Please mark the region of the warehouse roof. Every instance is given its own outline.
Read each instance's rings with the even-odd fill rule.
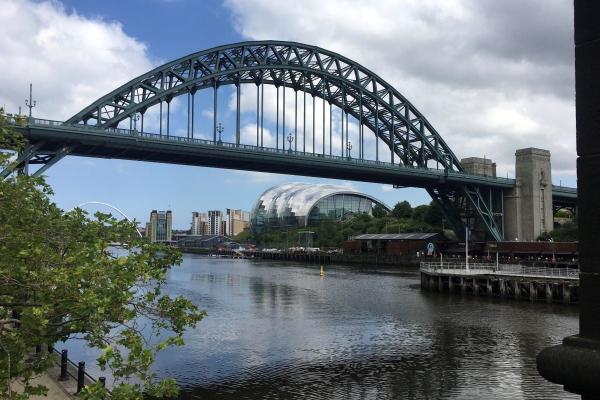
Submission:
[[[356,240],[427,240],[440,234],[436,233],[399,233],[397,234],[364,234],[358,235],[353,238]]]

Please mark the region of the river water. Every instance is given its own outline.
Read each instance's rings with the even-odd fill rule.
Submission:
[[[175,377],[182,387],[181,399],[536,399],[561,399],[578,398],[545,381],[536,371],[535,357],[543,347],[559,343],[563,337],[578,332],[577,307],[471,297],[420,291],[418,270],[412,269],[382,269],[339,266],[326,266],[324,277],[319,276],[319,266],[285,262],[219,259],[186,254],[182,266],[169,271],[167,292],[186,296],[209,313],[194,331],[187,333],[185,347],[167,350],[158,357],[156,367],[160,375]]]

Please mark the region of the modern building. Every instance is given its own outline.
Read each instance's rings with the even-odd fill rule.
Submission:
[[[149,239],[153,242],[163,242],[168,241],[169,243],[172,239],[172,214],[171,210],[161,211],[153,210],[150,215],[150,222],[146,226],[146,234]]]
[[[205,235],[208,231],[208,213],[192,212],[191,235]]]
[[[361,213],[372,214],[373,207],[378,204],[389,210],[385,204],[373,197],[350,188],[338,185],[324,184],[289,183],[273,187],[264,192],[256,202],[251,214],[251,221],[252,229],[258,231],[276,228],[318,225],[323,219],[328,218],[339,221],[350,218]]]
[[[208,230],[207,234],[212,235],[223,235],[223,216],[221,211],[217,210],[208,210]]]
[[[226,209],[226,227],[225,234],[229,236],[233,236],[237,235],[249,227],[250,223],[250,212],[241,210],[241,209],[236,210],[232,209]]]

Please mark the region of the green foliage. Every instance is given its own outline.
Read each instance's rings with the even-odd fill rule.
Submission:
[[[578,225],[572,222],[568,222],[556,228],[551,232],[544,233],[539,236],[538,240],[551,240],[558,242],[569,242],[578,241]]]
[[[373,217],[377,218],[381,218],[385,217],[388,213],[388,212],[382,205],[378,204],[377,204],[373,207],[372,211]]]
[[[407,201],[401,201],[396,204],[393,209],[391,213],[392,216],[398,219],[405,218],[410,218],[412,215],[412,208],[409,202]]]
[[[442,226],[443,224],[444,215],[443,211],[440,206],[432,201],[423,216],[423,222],[431,226]]]
[[[37,354],[32,351],[37,344],[52,345],[77,335],[85,339],[88,345],[103,351],[98,360],[101,369],[110,369],[116,381],[112,399],[142,399],[142,391],[157,396],[174,396],[178,389],[172,380],[159,380],[151,370],[155,354],[164,348],[183,344],[182,336],[186,328],[195,326],[206,314],[183,297],[171,297],[161,292],[168,268],[181,262],[181,254],[172,248],[152,243],[138,235],[134,223],[118,220],[107,214],[97,213],[92,220],[81,208],[65,213],[50,201],[51,189],[42,179],[16,175],[0,182],[0,398],[25,398],[45,390],[31,384],[30,380],[47,369],[52,361],[52,355],[45,352]],[[12,149],[23,140],[6,128],[4,118],[0,114],[1,144]],[[86,388],[80,397],[86,399],[103,399],[104,389],[96,385]],[[24,394],[8,393],[8,382],[19,381],[25,388]],[[2,156],[0,168],[7,166],[8,157]],[[118,249],[110,246],[114,243],[123,244]],[[15,324],[14,315],[18,315],[20,324]],[[9,355],[10,351],[10,377],[8,373]]]

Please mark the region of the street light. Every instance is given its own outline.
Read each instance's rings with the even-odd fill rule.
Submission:
[[[27,108],[28,106],[29,110],[29,118],[33,117],[32,116],[32,107],[33,109],[36,105],[37,101],[32,99],[32,83],[30,83],[29,100],[26,99],[25,102]]]
[[[137,113],[136,112],[132,118],[133,120],[133,130],[136,131],[137,131],[137,122],[140,118],[140,115]]]
[[[289,146],[288,153],[292,154],[292,149],[291,147],[294,140],[294,136],[293,136],[292,132],[290,132],[287,137],[287,141],[289,142]]]
[[[352,145],[350,141],[348,141],[346,145],[347,152],[347,156],[349,160],[351,157],[351,153]]]
[[[219,136],[217,143],[218,145],[222,145],[221,135],[224,130],[224,128],[220,122],[219,122],[217,126],[216,131],[218,132]]]

